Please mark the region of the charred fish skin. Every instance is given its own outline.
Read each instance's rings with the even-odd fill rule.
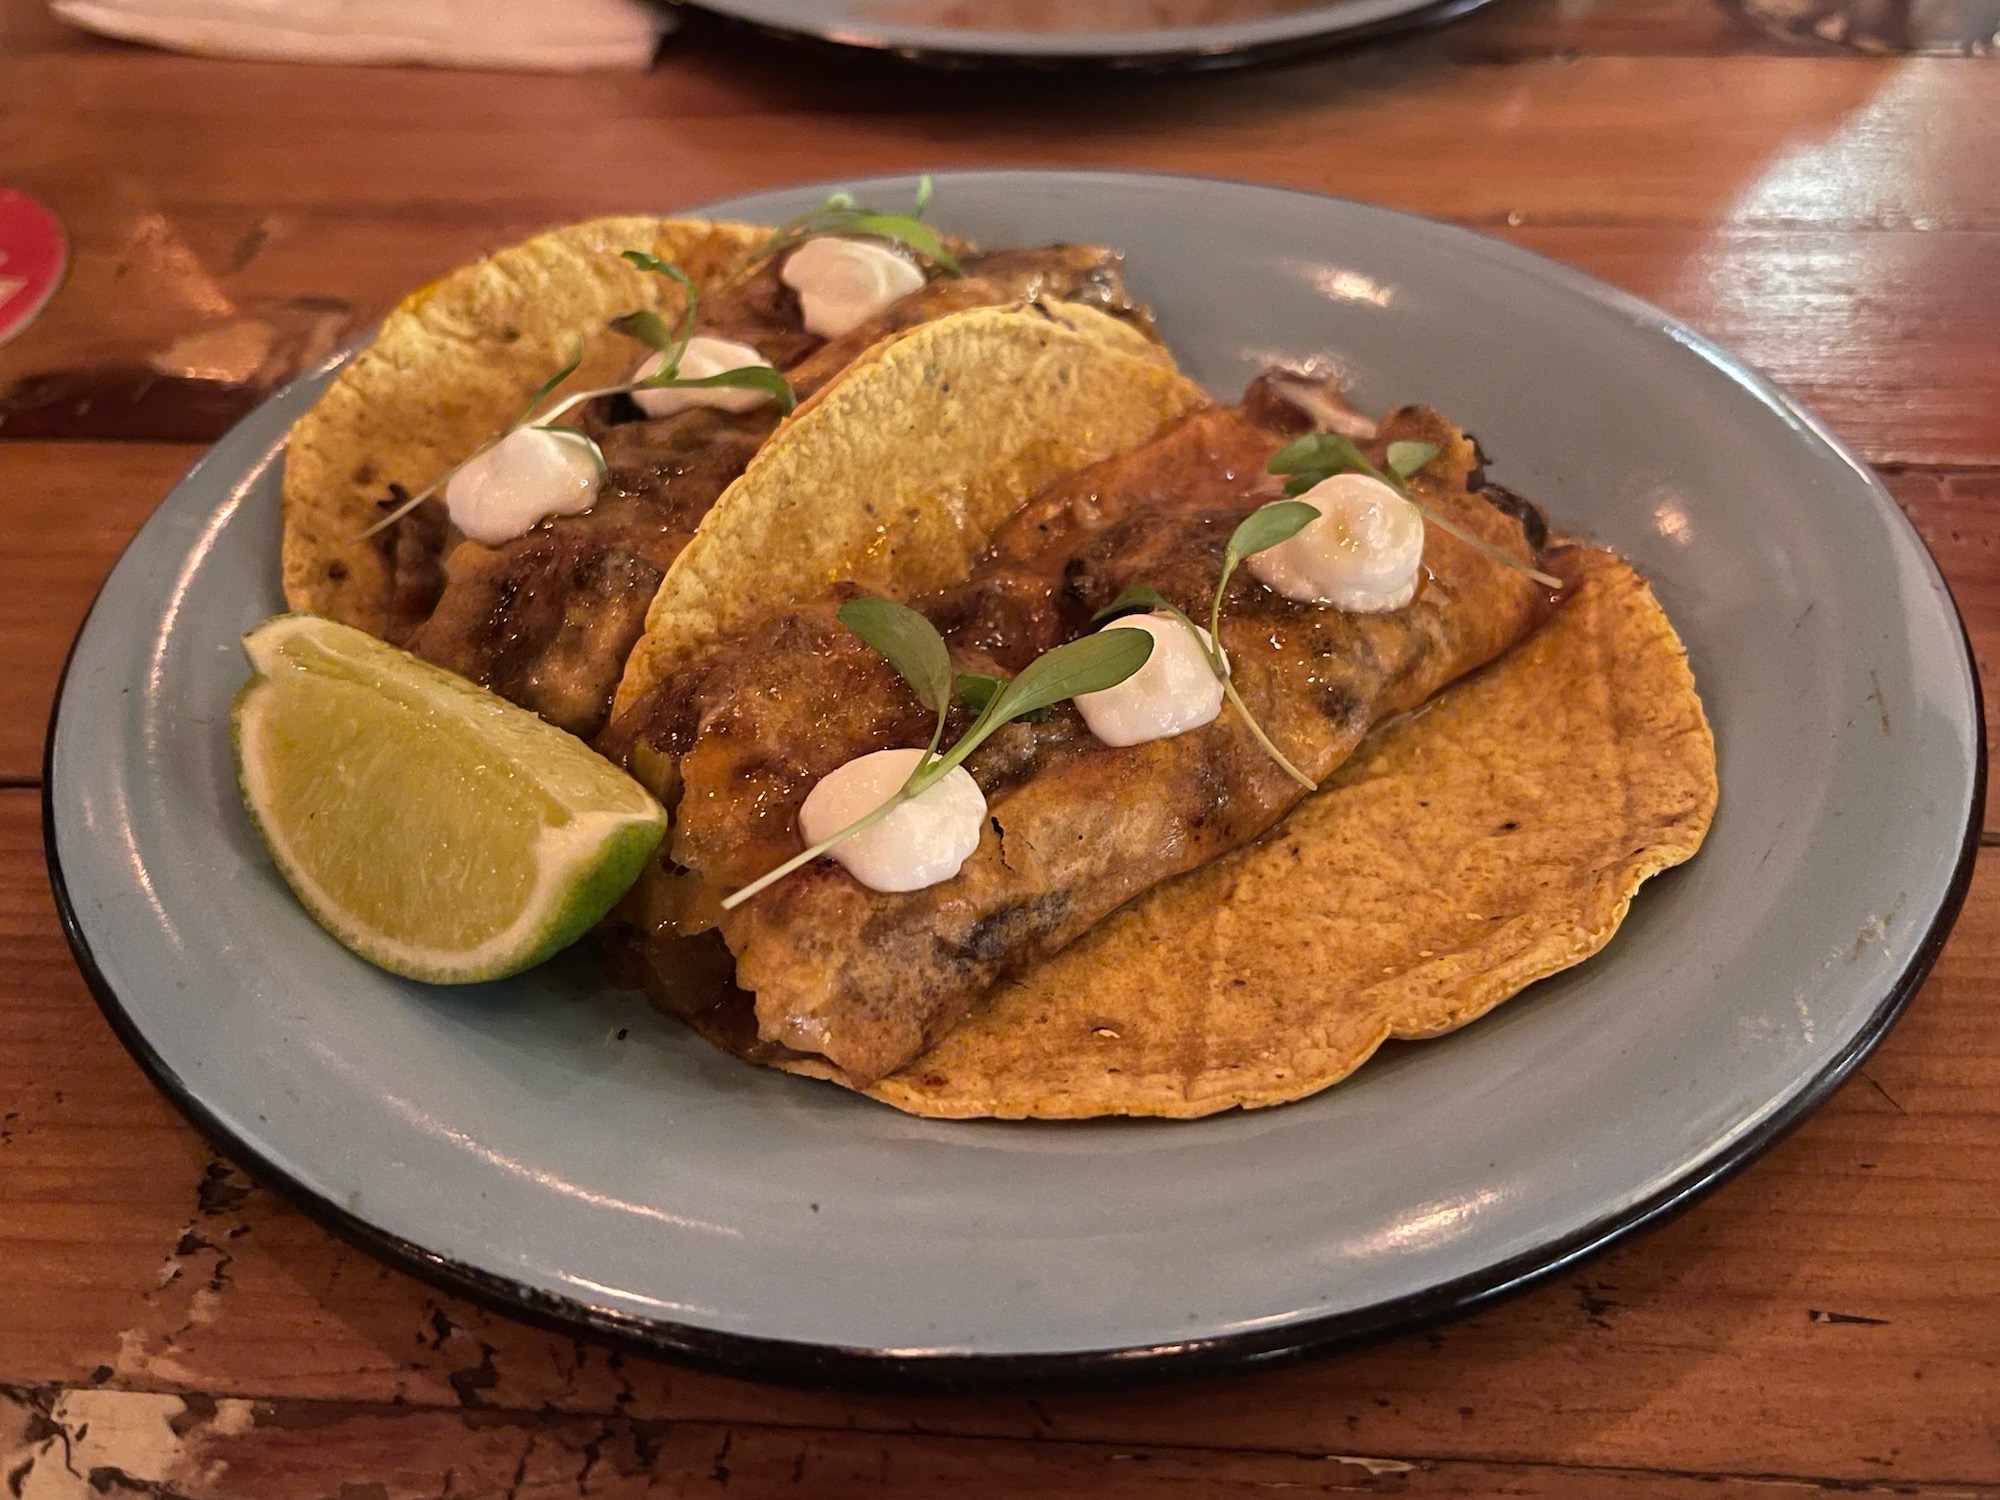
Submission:
[[[592,510],[550,520],[495,548],[457,537],[443,522],[441,506],[422,507],[383,532],[376,543],[388,563],[396,643],[484,685],[587,740],[603,731],[624,660],[636,642],[650,594],[713,504],[775,430],[779,417],[771,407],[735,415],[700,408],[649,420],[626,397],[593,402],[576,416],[577,425],[599,443],[611,471]],[[1126,292],[1118,253],[1102,247],[1068,244],[968,254],[963,277],[938,277],[845,335],[826,341],[803,330],[797,294],[781,282],[777,257],[760,262],[702,303],[702,329],[715,336],[753,345],[785,373],[800,401],[819,391],[879,340],[953,312],[1043,299],[1080,300],[1151,333],[1151,315]],[[595,590],[569,607],[580,577]]]
[[[403,644],[435,611],[444,589],[443,556],[449,544],[450,520],[442,500],[434,497],[422,501],[393,525],[376,534],[371,543],[384,563],[386,636],[394,644]],[[378,504],[385,513],[400,509],[410,497],[399,484]],[[346,563],[335,561],[336,578],[346,578]]]
[[[611,472],[593,511],[545,524],[498,548],[462,540],[443,560],[444,585],[432,613],[403,643],[420,656],[472,679],[585,739],[602,729],[624,662],[643,631],[645,614],[660,581],[716,497],[748,462],[777,423],[775,415],[758,411],[737,416],[696,409],[654,423],[608,426],[599,439]],[[655,430],[642,442],[627,435],[640,424]]]
[[[1066,703],[1038,724],[1013,724],[967,761],[992,813],[979,848],[953,881],[905,895],[871,892],[821,860],[720,919],[766,1042],[823,1056],[860,1084],[907,1064],[956,1024],[994,983],[1062,947],[1131,897],[1266,832],[1302,795],[1231,714],[1191,733],[1117,750],[1098,744]],[[1197,412],[1153,444],[1072,477],[1024,506],[966,585],[920,605],[946,635],[958,670],[1015,671],[1037,652],[1087,629],[1090,616],[1130,583],[1148,582],[1189,613],[1204,613],[1230,530],[1273,492],[1263,467],[1287,436],[1222,407]],[[855,754],[927,738],[927,717],[893,671],[839,628],[830,602],[799,613],[759,640],[735,644],[637,710],[625,733],[685,752],[671,858],[720,891],[742,884],[796,852],[795,807],[812,782]],[[1240,575],[1227,596],[1222,637],[1244,700],[1315,778],[1334,770],[1373,724],[1420,704],[1453,679],[1495,657],[1547,615],[1553,601],[1532,581],[1435,532],[1417,600],[1394,614],[1363,616],[1289,602]],[[1434,412],[1411,407],[1386,419],[1376,440],[1437,442],[1443,452],[1419,479],[1426,501],[1527,562],[1536,556],[1522,522],[1469,485],[1476,459],[1471,443]]]

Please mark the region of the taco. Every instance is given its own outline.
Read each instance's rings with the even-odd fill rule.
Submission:
[[[1537,509],[1487,481],[1476,444],[1437,412],[1405,407],[1361,445],[1376,468],[1405,444],[1428,454],[1410,483],[1435,521],[1423,528],[1421,584],[1407,603],[1369,613],[1293,600],[1239,572],[1225,591],[1220,643],[1241,705],[1187,731],[1124,746],[1104,743],[1071,702],[995,733],[965,761],[986,817],[952,878],[911,890],[869,889],[831,859],[817,859],[730,911],[721,900],[800,853],[800,807],[824,778],[874,751],[925,743],[931,717],[910,684],[841,624],[852,585],[808,604],[728,615],[728,555],[692,588],[694,548],[667,578],[603,745],[651,783],[676,814],[661,868],[625,908],[620,965],[712,1039],[753,1060],[843,1083],[912,1112],[951,1116],[1195,1115],[1298,1098],[1345,1076],[1385,1038],[1446,1031],[1607,942],[1639,882],[1696,850],[1715,808],[1714,748],[1678,642],[1639,577],[1613,557],[1553,536]],[[1276,493],[1266,469],[1316,414],[1341,413],[1336,394],[1266,377],[1235,407],[1192,405],[1149,441],[1055,481],[996,530],[982,555],[924,553],[854,583],[912,602],[946,640],[954,674],[1002,683],[1142,584],[1187,616],[1204,616],[1231,535]]]
[[[778,231],[758,227],[692,220],[602,219],[557,229],[452,273],[401,304],[289,436],[285,477],[284,577],[288,604],[360,627],[478,682],[583,737],[599,730],[659,582],[708,512],[789,421],[789,401],[808,407],[873,351],[875,368],[894,367],[896,340],[940,319],[987,307],[1038,306],[1052,325],[1141,361],[1172,368],[1144,309],[1126,295],[1116,252],[1078,244],[980,252],[917,227],[906,244],[866,237],[871,225],[916,223],[844,211],[806,224],[862,224],[862,237]],[[533,402],[628,382],[648,352],[625,332],[673,327],[691,311],[685,357],[767,364],[778,372],[783,401],[751,387],[629,391],[586,401],[544,445],[575,470],[586,451],[597,466],[580,513],[526,515],[494,534],[470,537],[434,486],[486,449]]]

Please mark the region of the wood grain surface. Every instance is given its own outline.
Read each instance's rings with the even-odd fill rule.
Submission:
[[[39,321],[0,351],[0,653],[0,1410],[0,1473],[13,1497],[798,1496],[1246,1496],[1276,1492],[1776,1500],[1819,1493],[2000,1496],[2000,847],[1985,851],[1968,906],[1933,978],[1866,1067],[1792,1138],[1682,1218],[1531,1293],[1426,1334],[1279,1373],[1134,1393],[990,1400],[891,1399],[773,1389],[623,1356],[448,1299],[334,1239],[215,1156],[152,1089],[96,1011],[61,938],[40,859],[41,733],[67,643],[120,547],[222,423],[437,271],[554,219],[673,205],[800,179],[976,164],[1082,164],[1217,173],[1343,193],[1469,224],[1635,290],[1715,337],[1807,399],[1885,478],[1938,557],[1966,616],[1992,707],[2000,633],[2000,63],[1811,55],[1767,38],[1708,0],[1509,0],[1444,31],[1241,75],[1151,80],[940,78],[754,43],[730,27],[690,24],[649,74],[564,78],[302,68],[173,57],[73,33],[31,0],[0,0],[0,180],[49,202],[74,237],[72,277]]]

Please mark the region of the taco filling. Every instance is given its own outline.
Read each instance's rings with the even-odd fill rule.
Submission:
[[[1234,709],[1141,743],[1109,744],[1072,701],[994,732],[963,764],[985,800],[986,819],[956,876],[919,890],[872,890],[831,859],[817,859],[730,911],[721,899],[801,852],[800,810],[814,786],[860,756],[926,741],[932,719],[904,679],[835,618],[850,589],[681,663],[620,715],[602,742],[659,791],[676,815],[669,846],[674,896],[641,920],[640,945],[664,945],[717,926],[754,1001],[755,1041],[736,1039],[764,1060],[823,1058],[845,1082],[866,1085],[906,1065],[958,1025],[994,984],[1049,957],[1142,892],[1259,838],[1307,794]],[[912,602],[945,639],[955,673],[1007,680],[1044,652],[1097,630],[1094,617],[1138,584],[1189,616],[1205,620],[1230,538],[1242,521],[1280,494],[1266,466],[1310,422],[1270,376],[1253,384],[1241,407],[1201,406],[1144,446],[1085,468],[1040,493],[1003,527],[964,582]],[[1304,778],[1327,777],[1375,725],[1409,711],[1534,631],[1558,601],[1543,585],[1429,525],[1409,602],[1364,613],[1295,599],[1239,570],[1224,595],[1219,642],[1243,704]],[[1361,447],[1378,466],[1394,443],[1421,444],[1435,453],[1411,486],[1435,513],[1526,566],[1538,560],[1548,536],[1537,511],[1484,482],[1474,444],[1432,410],[1404,407]],[[946,742],[971,715],[955,707]]]
[[[734,400],[736,411],[703,404],[652,416],[629,394],[592,400],[570,419],[574,427],[597,444],[605,469],[593,503],[579,514],[553,516],[493,546],[467,537],[452,524],[443,498],[429,498],[373,538],[388,576],[387,637],[587,738],[603,727],[627,656],[644,631],[647,609],[664,575],[706,514],[781,423],[778,405]],[[764,258],[700,299],[697,333],[716,347],[739,346],[780,371],[801,403],[828,385],[866,350],[886,338],[956,311],[1037,301],[1082,303],[1153,337],[1149,315],[1125,293],[1117,252],[1092,246],[1064,245],[965,254],[961,276],[899,258],[915,286],[857,321],[808,306],[787,268],[825,240],[808,240],[797,249]]]

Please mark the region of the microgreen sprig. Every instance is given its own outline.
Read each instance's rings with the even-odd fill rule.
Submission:
[[[1144,632],[1117,631],[1084,637],[1045,652],[1009,681],[980,674],[953,674],[947,647],[933,625],[916,611],[889,599],[870,597],[850,601],[837,612],[842,625],[884,657],[937,719],[929,744],[904,785],[883,804],[723,899],[722,909],[731,910],[934,786],[1004,725],[1079,695],[1112,687],[1136,673],[1151,655],[1153,639]],[[942,754],[940,748],[954,695],[984,697],[972,723]]]
[[[1562,589],[1562,581],[1533,567],[1453,523],[1416,496],[1406,481],[1442,451],[1437,445],[1411,441],[1391,442],[1385,453],[1387,472],[1374,466],[1351,439],[1339,433],[1320,431],[1301,437],[1279,451],[1267,465],[1270,473],[1290,476],[1285,487],[1287,495],[1300,495],[1331,476],[1356,471],[1384,482],[1415,507],[1427,521],[1491,559],[1528,576],[1549,589]]]
[[[952,276],[963,276],[963,267],[945,248],[935,229],[921,221],[934,191],[931,177],[920,177],[912,207],[907,214],[882,214],[859,205],[850,193],[836,190],[817,208],[781,226],[751,254],[755,262],[817,236],[847,234],[871,236],[891,240],[921,254]]]
[[[976,715],[982,713],[1000,691],[1005,688],[1009,679],[982,673],[958,673],[955,679],[954,691],[957,699]]]
[[[983,712],[991,701],[1012,679],[975,672],[963,672],[956,675],[953,696],[975,716]],[[1050,707],[1044,706],[1016,716],[1024,722],[1039,723],[1047,718]]]
[[[1112,603],[1092,618],[1097,621],[1140,608],[1168,613],[1181,622],[1197,642],[1228,699],[1254,737],[1285,773],[1309,791],[1317,790],[1317,784],[1281,752],[1241,698],[1232,681],[1220,643],[1219,624],[1221,604],[1233,573],[1243,560],[1291,538],[1319,517],[1318,508],[1302,500],[1283,500],[1260,507],[1236,526],[1225,548],[1222,570],[1212,597],[1206,638],[1185,613],[1149,585],[1136,585],[1123,591]]]
[[[643,252],[628,250],[620,254],[634,266],[666,275],[686,289],[685,313],[678,330],[670,329],[657,314],[645,308],[611,320],[609,327],[661,353],[661,367],[644,380],[631,383],[625,390],[735,388],[760,390],[776,402],[781,412],[788,414],[797,406],[795,394],[782,372],[767,365],[744,366],[706,377],[680,378],[678,370],[694,334],[698,295],[692,281],[676,266]]]
[[[466,458],[359,533],[354,540],[363,541],[388,528],[445,487],[458,472],[516,431],[531,424],[571,433],[586,445],[601,474],[607,471],[604,457],[594,441],[577,429],[563,426],[557,421],[578,403],[574,400],[561,403],[538,422],[531,422],[537,407],[581,365],[584,355],[581,342],[571,360],[539,386],[520,414],[496,435],[482,443]]]
[[[678,267],[646,252],[626,249],[620,256],[640,269],[664,275],[685,289],[685,310],[678,330],[670,329],[663,319],[647,308],[612,319],[608,326],[662,354],[661,367],[647,378],[573,393],[537,419],[535,410],[580,367],[585,354],[581,341],[573,358],[538,388],[517,418],[455,466],[357,535],[356,541],[366,540],[393,524],[443,488],[461,470],[516,431],[529,426],[565,433],[584,443],[602,478],[610,470],[600,447],[580,429],[559,420],[587,402],[598,398],[661,388],[744,388],[764,391],[786,415],[796,408],[796,396],[782,372],[767,366],[744,367],[701,378],[679,378],[679,365],[694,334],[698,297],[693,281]]]

